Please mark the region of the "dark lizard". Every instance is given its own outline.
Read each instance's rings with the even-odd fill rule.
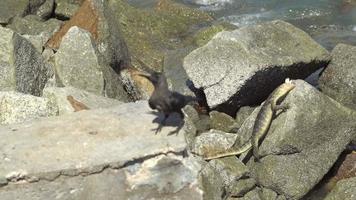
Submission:
[[[253,129],[252,136],[251,140],[250,140],[239,148],[234,150],[229,151],[224,153],[209,156],[204,159],[208,160],[223,157],[237,155],[241,154],[249,150],[253,147],[253,155],[258,161],[260,157],[258,153],[259,140],[265,136],[269,128],[276,111],[281,109],[284,110],[288,107],[285,106],[277,105],[291,90],[295,88],[295,85],[288,79],[286,79],[285,83],[282,84],[273,91],[266,100],[263,104],[256,118]]]

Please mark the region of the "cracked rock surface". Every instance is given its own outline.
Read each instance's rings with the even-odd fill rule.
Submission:
[[[115,170],[131,166],[131,185],[139,185],[141,180],[138,175],[133,176],[142,165],[138,165],[153,157],[161,161],[151,161],[155,164],[146,164],[153,172],[157,170],[162,171],[167,170],[167,173],[158,174],[162,178],[157,178],[157,182],[167,175],[167,180],[171,180],[168,172],[174,168],[182,172],[177,179],[182,178],[181,182],[172,185],[169,189],[161,188],[160,192],[179,192],[193,181],[191,174],[184,176],[185,172],[190,172],[199,167],[184,160],[182,156],[186,148],[186,144],[182,133],[172,136],[166,135],[176,127],[165,126],[156,136],[152,130],[158,125],[152,122],[157,116],[149,112],[147,100],[134,103],[128,103],[106,109],[102,109],[83,111],[68,115],[43,119],[27,123],[4,126],[0,128],[1,138],[0,145],[1,149],[0,176],[3,185],[0,191],[0,197],[14,197],[4,199],[11,199],[22,196],[24,200],[29,194],[25,194],[30,191],[39,196],[44,194],[39,191],[41,187],[48,188],[51,184],[58,185],[58,192],[70,188],[71,183],[83,179],[81,185],[89,184],[97,178],[106,177],[106,173],[123,173]],[[73,188],[73,193],[79,192],[83,194],[89,191],[83,191],[79,186]],[[150,176],[144,170],[139,173],[149,182]],[[175,157],[165,158],[167,153],[172,153]],[[41,182],[50,182],[48,186]],[[58,199],[72,199],[62,197]],[[159,187],[151,184],[153,188]],[[87,176],[87,179],[79,175]],[[146,192],[151,190],[144,188]],[[59,180],[63,185],[58,184]],[[159,155],[164,156],[159,159]],[[68,176],[68,180],[63,178]],[[92,174],[96,174],[93,178]]]

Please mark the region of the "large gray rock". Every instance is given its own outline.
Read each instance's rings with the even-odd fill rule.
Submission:
[[[329,193],[325,199],[326,200],[351,200],[355,199],[356,195],[356,177],[352,178],[350,178],[341,180],[337,183],[334,189]]]
[[[96,95],[73,87],[61,87],[63,88],[55,87],[46,87],[43,92],[43,97],[49,98],[53,102],[58,106],[58,114],[61,115],[69,113],[73,113],[76,109],[74,103],[69,101],[67,97],[73,96],[74,100],[79,102],[83,104],[90,109],[106,108],[116,106],[123,103],[117,100]]]
[[[139,102],[124,104],[107,109],[84,111],[68,115],[39,120],[35,122],[0,127],[2,161],[0,165],[0,180],[6,180],[0,188],[0,195],[2,200],[23,199],[43,200],[48,199],[115,199],[119,197],[123,199],[186,199],[190,197],[194,199],[201,199],[202,192],[198,184],[200,165],[198,161],[184,156],[186,146],[182,132],[175,136],[166,136],[174,127],[164,127],[160,133],[156,134],[151,129],[157,127],[152,121],[157,117],[150,113],[147,100]]]
[[[356,46],[354,46],[343,44],[339,44],[332,50],[332,59],[330,63],[323,72],[319,80],[319,86],[324,93],[336,100],[342,104],[348,107],[356,110]]]
[[[303,79],[316,70],[324,66],[330,60],[328,51],[323,48],[304,32],[288,23],[281,21],[273,21],[257,25],[245,27],[232,31],[224,31],[217,34],[204,46],[195,50],[184,58],[184,67],[188,75],[197,88],[203,88],[206,95],[208,106],[225,112],[234,115],[239,107],[246,105],[254,105],[261,102],[278,85],[283,82],[286,77]]]
[[[28,16],[21,18],[23,17],[14,17],[12,23],[8,26],[7,27],[22,35],[26,34],[29,35],[38,35],[42,33],[46,33],[48,35],[47,40],[54,34],[54,32],[58,31],[63,22],[59,20],[55,19],[51,19],[44,22],[40,21],[41,19],[39,16],[35,15],[28,15]]]
[[[97,47],[91,37],[90,33],[84,30],[74,26],[64,36],[59,49],[55,56],[56,80],[59,86],[71,86],[91,92],[95,94],[115,98],[124,101],[128,101],[128,97],[121,84],[119,77],[107,64],[103,59],[97,49]]]
[[[37,96],[40,96],[45,85],[49,77],[53,76],[53,72],[51,68],[44,60],[41,55],[29,41],[19,35],[8,29],[0,27],[0,48],[0,71],[0,87],[2,91],[15,90],[23,93],[30,94]]]
[[[46,117],[53,116],[57,115],[58,111],[57,106],[53,102],[48,99],[20,93],[9,91],[11,92],[0,92],[0,124],[10,124],[28,121],[41,117]]]
[[[25,14],[26,10],[28,7],[29,1],[27,0],[15,0],[17,1],[11,0],[1,0],[0,3],[0,24],[8,24],[11,18],[12,18],[15,16],[22,16]]]
[[[261,185],[283,195],[288,199],[298,199],[302,197],[316,185],[330,169],[356,132],[355,117],[355,112],[343,106],[320,92],[312,86],[301,80],[297,80],[295,89],[290,92],[282,103],[290,106],[287,111],[280,114],[273,120],[270,128],[265,138],[262,142],[259,149],[259,154],[263,156],[260,163],[250,159],[249,166],[253,175]],[[251,135],[252,128],[259,109],[256,109],[240,128],[237,134],[242,135]]]

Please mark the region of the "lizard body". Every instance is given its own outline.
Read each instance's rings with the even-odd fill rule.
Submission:
[[[256,118],[253,129],[252,136],[251,140],[247,142],[238,149],[215,155],[206,157],[206,160],[214,159],[222,157],[237,155],[241,154],[249,150],[253,147],[253,155],[258,161],[259,157],[258,150],[259,140],[264,137],[268,130],[272,121],[273,117],[277,110],[286,109],[286,106],[277,105],[291,90],[295,88],[295,85],[288,79],[286,79],[285,83],[282,84],[275,89],[269,96],[262,106]]]

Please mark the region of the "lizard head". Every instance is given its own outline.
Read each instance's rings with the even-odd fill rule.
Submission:
[[[286,77],[285,82],[283,85],[285,86],[286,90],[290,91],[290,90],[294,89],[296,85],[295,84],[291,79],[287,78]]]

